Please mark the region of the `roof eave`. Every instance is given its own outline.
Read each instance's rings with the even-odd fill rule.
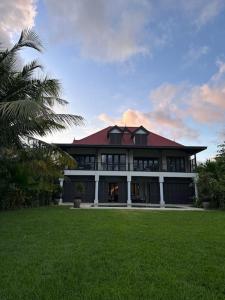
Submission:
[[[61,144],[57,143],[53,145],[55,145],[65,150],[69,148],[117,148],[136,149],[158,149],[163,150],[176,149],[183,150],[187,152],[192,155],[195,154],[196,154],[208,148],[205,146],[185,146],[181,145],[169,146],[159,146],[139,145],[121,145],[97,144],[70,144],[72,143],[65,144]]]

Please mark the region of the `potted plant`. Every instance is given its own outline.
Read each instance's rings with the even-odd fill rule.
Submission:
[[[77,196],[74,199],[74,208],[80,208],[80,204],[82,199],[82,194],[84,193],[85,187],[84,189],[84,184],[80,182],[77,182],[75,187]]]
[[[208,197],[204,197],[202,201],[202,207],[205,209],[209,209],[210,207],[210,201]]]

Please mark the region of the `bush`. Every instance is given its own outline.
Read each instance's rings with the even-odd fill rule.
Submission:
[[[223,144],[218,146],[218,154],[214,160],[208,160],[204,163],[203,163],[198,167],[199,179],[198,181],[199,199],[200,202],[210,202],[210,208],[225,208],[225,144]]]

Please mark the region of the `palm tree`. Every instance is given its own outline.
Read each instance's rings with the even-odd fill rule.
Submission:
[[[43,48],[41,42],[36,34],[31,29],[23,30],[17,43],[11,49],[3,50],[0,49],[0,132],[0,145],[7,147],[22,147],[25,141],[36,136],[42,137],[56,130],[61,130],[70,125],[80,125],[84,119],[80,116],[68,114],[56,114],[53,109],[55,104],[66,105],[68,102],[60,98],[60,91],[61,89],[60,82],[56,79],[49,78],[46,76],[38,78],[35,70],[39,69],[43,70],[43,67],[35,60],[25,65],[21,68],[18,67],[18,52],[24,48],[29,47],[41,52]]]

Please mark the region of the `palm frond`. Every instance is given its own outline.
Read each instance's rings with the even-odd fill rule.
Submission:
[[[0,102],[0,117],[3,121],[4,119],[11,120],[15,120],[17,121],[22,120],[23,123],[26,119],[31,118],[37,116],[41,114],[45,114],[46,113],[46,109],[37,103],[29,99],[25,99],[23,100],[18,100],[10,102]]]
[[[18,43],[17,42],[11,50],[12,52],[17,51],[24,47],[29,47],[35,49],[40,52],[42,51],[43,46],[37,34],[31,29],[27,28],[27,29],[22,30]]]
[[[69,114],[58,114],[53,111],[56,104],[62,105],[66,105],[67,101],[61,98],[61,85],[59,80],[45,76],[44,78],[38,78],[34,76],[36,69],[41,69],[42,67],[35,59],[24,66],[21,70],[17,70],[15,66],[17,59],[17,52],[24,47],[30,47],[41,52],[42,45],[37,35],[31,30],[27,29],[22,31],[21,35],[17,43],[11,49],[0,52],[0,129],[3,134],[0,138],[0,142],[7,144],[11,144],[20,147],[24,147],[24,139],[28,136],[44,136],[47,134],[62,130],[68,126],[77,125],[82,125],[85,120],[80,116]]]
[[[27,79],[30,78],[33,73],[34,70],[37,69],[43,69],[42,65],[41,65],[35,60],[34,60],[28,64],[24,66],[21,72],[22,73],[20,73],[23,78],[23,79]]]
[[[0,69],[5,66],[10,66],[10,70],[14,66],[17,60],[17,52],[24,48],[24,47],[28,47],[36,50],[40,52],[42,51],[43,47],[41,42],[38,36],[33,30],[29,29],[24,29],[21,33],[20,37],[17,43],[9,50],[1,51],[0,54]]]
[[[49,115],[50,119],[51,119],[61,124],[70,126],[75,125],[83,125],[84,123],[84,118],[78,115],[66,114],[54,114],[56,113]]]

